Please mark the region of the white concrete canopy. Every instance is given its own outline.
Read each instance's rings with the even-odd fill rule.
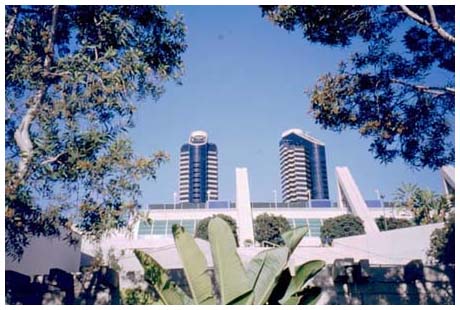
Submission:
[[[447,195],[451,193],[450,192],[449,187],[454,190],[455,190],[455,170],[454,166],[443,166],[441,169],[441,175],[443,182],[444,193]]]
[[[365,230],[367,234],[373,234],[380,233],[379,229],[364,200],[359,189],[352,176],[348,168],[349,167],[336,167],[336,173],[337,179],[340,195],[339,197],[345,201],[346,201],[351,210],[350,210],[354,215],[358,216],[362,219]]]
[[[248,174],[247,168],[236,168],[236,204],[238,227],[238,236],[240,245],[242,245],[246,240],[250,240],[254,245],[254,239],[253,220],[251,204],[249,187]]]

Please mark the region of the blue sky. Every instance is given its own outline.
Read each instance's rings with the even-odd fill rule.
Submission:
[[[173,192],[178,190],[178,166],[180,146],[186,142],[191,131],[200,129],[208,132],[210,142],[216,143],[219,151],[219,200],[235,200],[235,167],[248,167],[252,201],[273,201],[273,190],[278,191],[278,201],[281,197],[278,146],[282,131],[291,128],[300,128],[326,143],[329,186],[331,200],[336,201],[336,189],[335,166],[348,166],[365,199],[376,199],[375,188],[389,198],[402,182],[416,183],[425,188],[441,191],[441,178],[439,172],[428,170],[415,171],[399,160],[386,166],[379,163],[368,150],[371,141],[360,137],[357,131],[347,131],[340,133],[322,130],[308,114],[309,104],[305,90],[312,87],[319,76],[323,73],[336,71],[338,62],[361,47],[357,44],[347,48],[331,48],[308,43],[299,32],[289,33],[262,19],[260,9],[253,6],[218,7],[192,6],[169,6],[168,13],[182,12],[188,31],[187,35],[188,49],[184,55],[186,70],[182,86],[168,84],[165,93],[158,102],[142,102],[135,118],[136,127],[130,132],[136,152],[146,155],[158,150],[165,150],[172,158],[158,170],[157,181],[142,182],[142,203],[173,202]]]

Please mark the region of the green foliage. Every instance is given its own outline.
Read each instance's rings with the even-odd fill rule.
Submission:
[[[174,225],[172,229],[177,250],[182,262],[183,262],[185,275],[189,285],[194,303],[202,305],[216,304],[216,301],[213,295],[212,282],[209,274],[208,274],[206,258],[191,235],[185,232],[184,228],[180,226]]]
[[[289,31],[300,30],[307,41],[329,46],[347,46],[354,42],[362,42],[362,50],[355,52],[345,61],[339,64],[338,73],[324,73],[309,91],[312,115],[323,128],[340,132],[349,128],[358,130],[361,135],[372,139],[370,150],[381,163],[388,163],[399,157],[413,167],[427,167],[435,169],[454,161],[453,129],[454,125],[455,21],[454,6],[296,6],[262,6],[262,14],[276,25]],[[432,74],[436,74],[437,79],[431,79]]]
[[[169,277],[167,271],[160,266],[151,256],[140,250],[133,250],[144,270],[144,278],[153,288],[158,295],[161,302],[166,305],[193,304],[193,300],[173,281]]]
[[[442,222],[447,220],[447,216],[455,204],[454,196],[452,195],[444,196],[436,194],[430,190],[424,190],[413,184],[405,184],[403,183],[401,187],[397,189],[394,195],[394,204],[400,209],[404,209],[410,212],[413,216],[413,220],[416,225]]]
[[[389,217],[385,217],[385,218],[382,216],[376,219],[375,220],[377,225],[380,231],[390,230],[409,227],[414,225],[413,224],[412,222],[406,219],[397,218]]]
[[[121,295],[122,299],[122,303],[126,305],[151,305],[156,303],[155,299],[152,297],[152,293],[142,289],[142,288],[137,287],[139,288],[130,288],[122,290]]]
[[[356,235],[365,234],[364,226],[362,220],[357,216],[349,214],[339,216],[335,217],[326,219],[321,227],[321,239],[328,237],[334,239],[352,236]]]
[[[281,216],[277,216],[270,214],[265,213],[256,217],[254,224],[254,232],[255,240],[260,243],[267,241],[271,243],[280,245],[284,243],[281,234],[291,229],[290,225],[288,221],[285,217]]]
[[[208,229],[209,233],[209,238],[214,265],[214,269],[216,277],[220,290],[220,297],[222,304],[241,303],[240,297],[243,296],[250,298],[246,295],[250,290],[250,281],[247,276],[244,268],[236,249],[236,243],[234,240],[232,231],[230,225],[221,218],[217,217],[210,221]]]
[[[209,217],[204,218],[198,222],[198,223],[195,230],[195,238],[199,238],[204,240],[208,240],[208,227],[210,220],[216,217],[218,217],[224,220],[230,225],[235,241],[238,247],[237,223],[236,222],[232,217],[224,214],[217,214]]]
[[[428,251],[428,256],[432,258],[439,263],[447,265],[451,264],[455,264],[455,215],[453,212],[449,215],[448,219],[443,228],[441,228],[434,230],[431,236],[431,242],[430,247]]]
[[[240,304],[314,304],[321,294],[321,288],[308,286],[307,282],[325,267],[324,261],[311,261],[303,264],[295,269],[295,274],[291,276],[288,265],[290,255],[307,231],[306,227],[299,228],[294,231],[283,234],[284,243],[291,245],[273,248],[258,253],[249,263],[245,270],[237,253],[232,230],[228,223],[219,217],[214,217],[209,224],[209,237],[218,287],[219,299],[211,299],[215,302],[219,300],[221,304],[235,305]],[[180,254],[186,274],[188,273],[187,280],[191,293],[200,290],[208,295],[210,276],[204,269],[202,260],[204,255],[196,252],[197,248],[192,237],[181,227],[174,227],[174,235],[179,253],[189,253],[186,255]],[[144,269],[146,279],[154,288],[162,303],[170,305],[199,302],[195,297],[183,296],[184,292],[168,278],[167,274],[155,260],[140,250],[134,250],[136,255]],[[190,272],[196,260],[198,260],[201,271]],[[163,294],[167,289],[168,295]],[[172,294],[173,298],[169,298]]]
[[[120,272],[122,268],[121,267],[119,263],[119,260],[122,255],[118,256],[115,254],[115,250],[113,247],[109,248],[104,258],[104,253],[102,248],[100,246],[96,249],[94,257],[92,259],[90,268],[93,270],[97,270],[101,268],[103,266],[107,266],[112,269],[118,272]]]
[[[169,158],[166,153],[158,152],[146,157],[135,155],[127,131],[134,126],[133,117],[137,107],[136,101],[143,98],[156,100],[163,92],[163,84],[169,80],[179,81],[183,66],[182,55],[185,50],[185,26],[180,17],[169,19],[163,7],[153,6],[6,6],[5,65],[6,105],[5,135],[6,167],[6,253],[19,259],[31,235],[58,235],[61,227],[77,227],[84,234],[98,239],[111,229],[126,225],[128,215],[133,215],[139,205],[140,179],[153,179],[159,165]]]

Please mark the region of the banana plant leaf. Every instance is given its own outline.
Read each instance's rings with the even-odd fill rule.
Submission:
[[[140,250],[134,250],[135,255],[141,264],[144,270],[144,277],[146,281],[152,285],[159,296],[162,303],[166,305],[192,305],[193,301],[187,294],[170,279],[167,273],[151,256]]]
[[[195,304],[199,304],[203,305],[210,304],[216,304],[217,302],[214,296],[212,282],[208,272],[207,263],[204,255],[191,235],[185,231],[183,227],[174,224],[173,229],[173,234],[177,250],[184,267],[184,272]]]
[[[227,223],[218,217],[214,217],[209,223],[208,228],[208,232],[215,272],[220,291],[221,301],[222,304],[231,304],[235,302],[246,302],[248,299],[241,300],[243,295],[249,298],[248,292],[252,290],[245,270],[236,249],[236,243],[231,229]]]
[[[273,290],[277,283],[277,281],[286,265],[288,258],[288,253],[289,251],[287,247],[280,247],[263,251],[257,254],[250,262],[247,269],[248,276],[251,282],[254,296],[253,304],[265,304],[268,300]]]
[[[282,299],[279,300],[279,303],[284,304],[291,304],[290,298],[301,292],[308,281],[324,268],[325,262],[321,260],[312,260],[314,261],[309,261],[296,268],[295,275],[291,279],[289,285],[286,290],[285,294]]]
[[[302,239],[307,233],[309,229],[308,228],[307,226],[302,226],[285,232],[281,234],[281,236],[285,244],[289,249],[289,254],[292,254],[295,249]]]

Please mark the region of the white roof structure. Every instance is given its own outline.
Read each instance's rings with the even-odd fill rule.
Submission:
[[[441,169],[441,175],[443,182],[444,190],[445,194],[449,194],[449,187],[454,190],[455,190],[455,170],[454,166],[452,166],[446,165],[448,166],[443,166]]]
[[[332,247],[307,246],[303,243],[300,244],[291,257],[290,265],[296,266],[310,260],[322,259],[328,264],[333,263],[335,259],[352,258],[356,261],[367,258],[371,264],[388,265],[404,265],[412,260],[419,259],[427,263],[427,251],[429,247],[431,233],[437,228],[441,228],[443,223],[436,224],[424,225],[392,230],[375,234],[369,234],[337,239],[333,243]],[[177,252],[173,238],[146,239],[134,240],[120,235],[101,241],[102,248],[105,254],[110,248],[114,248],[118,256],[121,250],[126,251],[119,259],[123,274],[131,271],[142,273],[143,269],[132,251],[134,249],[141,249],[150,255],[166,269],[178,269],[184,267]],[[257,253],[266,249],[261,247],[239,247],[238,252],[245,266]],[[211,250],[208,242],[200,239],[195,239],[206,259],[209,267],[213,266]],[[93,255],[96,248],[91,243],[83,242],[82,252]],[[121,286],[128,284],[122,281]]]
[[[198,131],[193,131],[190,135],[189,139],[189,143],[195,145],[199,145],[206,144],[208,140],[208,136],[207,132],[200,130],[196,130]]]
[[[282,134],[282,138],[290,134],[295,134],[313,143],[321,145],[325,145],[323,142],[305,132],[301,129],[295,128],[284,131]]]

